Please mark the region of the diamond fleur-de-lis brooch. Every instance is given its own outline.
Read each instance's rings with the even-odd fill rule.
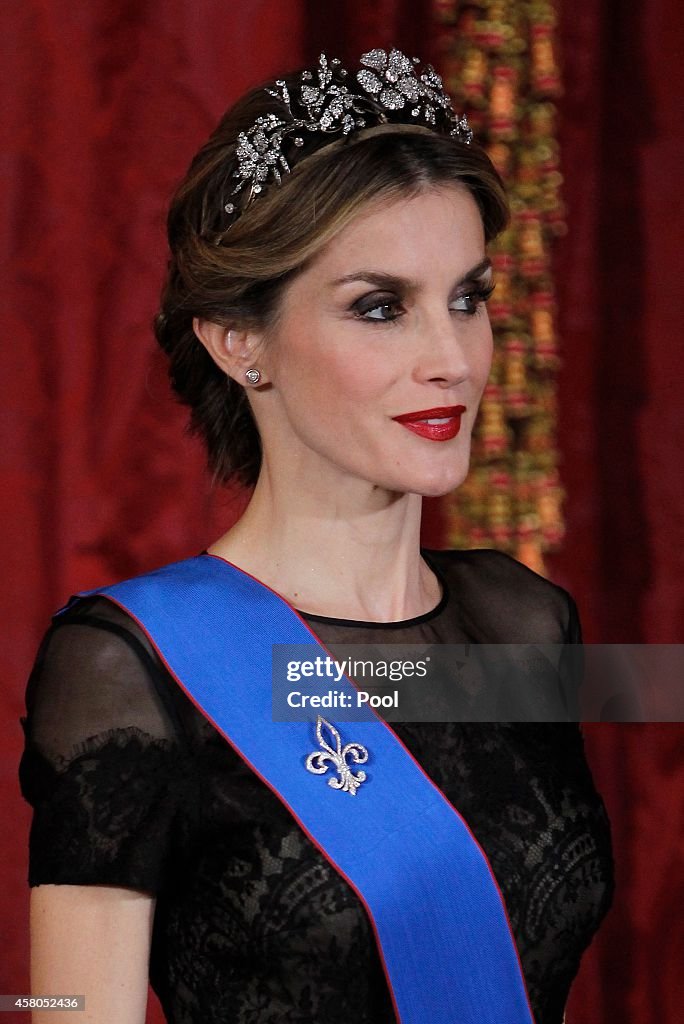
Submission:
[[[332,724],[319,715],[316,726],[316,735],[319,743],[323,750],[310,753],[306,761],[306,769],[315,774],[325,774],[330,766],[334,766],[340,776],[328,778],[328,786],[355,795],[358,788],[368,777],[363,770],[353,773],[346,760],[349,756],[355,764],[365,763],[368,759],[368,749],[358,743],[351,742],[342,747],[341,736]],[[329,744],[324,737],[324,728],[334,745]]]

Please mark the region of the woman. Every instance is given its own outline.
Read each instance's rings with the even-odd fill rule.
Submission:
[[[459,486],[467,475],[472,428],[490,367],[493,341],[485,306],[493,284],[485,246],[507,222],[501,179],[450,104],[435,73],[396,51],[373,50],[354,75],[322,56],[317,68],[252,91],[228,113],[194,160],[169,215],[170,268],[156,328],[177,394],[189,405],[217,479],[256,486],[243,517],[202,555],[126,587],[80,597],[58,615],[41,648],[27,692],[26,747],[20,771],[24,795],[34,808],[31,844],[32,990],[86,993],[86,1021],[144,1021],[148,972],[170,1022],[381,1022],[421,1019],[412,1009],[435,996],[434,1020],[523,1020],[559,1024],[579,960],[610,903],[612,880],[608,822],[585,761],[579,728],[572,724],[489,724],[338,722],[337,735],[355,748],[355,768],[327,789],[309,722],[309,757],[279,775],[256,759],[280,756],[281,737],[266,714],[240,713],[267,692],[248,657],[266,658],[279,638],[358,643],[581,642],[577,610],[568,593],[497,550],[424,551],[419,542],[422,495],[442,495]],[[433,799],[439,825],[426,817],[395,850],[389,828],[374,850],[368,838],[414,795],[414,809]],[[343,825],[323,835],[328,807],[345,822],[375,807],[367,826],[352,828],[355,854],[344,868]],[[444,826],[449,879],[422,848]],[[482,897],[455,893],[472,851]],[[382,746],[397,763],[394,789],[384,789]],[[463,862],[449,844],[462,826],[454,807],[467,822]],[[447,951],[453,900],[460,898],[456,939]],[[398,868],[406,846],[415,851],[415,876]],[[424,886],[430,906],[425,928],[415,927]],[[212,672],[218,679],[214,696],[201,690]],[[391,900],[371,888],[384,883],[395,892]],[[235,701],[229,713],[210,702]],[[429,968],[410,972],[423,954]]]

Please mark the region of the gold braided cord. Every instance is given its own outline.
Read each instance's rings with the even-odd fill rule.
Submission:
[[[557,375],[560,363],[555,325],[555,296],[551,265],[553,239],[565,230],[554,101],[560,95],[560,77],[555,52],[556,11],[551,0],[486,0],[472,4],[458,0],[432,0],[438,45],[437,67],[457,109],[466,113],[477,140],[483,144],[508,184],[512,210],[512,224],[492,249],[497,287],[488,306],[496,340],[493,367],[476,426],[469,477],[458,490],[440,500],[447,529],[447,546],[459,548],[492,547],[507,551],[537,571],[544,573],[544,553],[558,549],[565,533],[561,509],[565,496],[558,471],[557,428]]]

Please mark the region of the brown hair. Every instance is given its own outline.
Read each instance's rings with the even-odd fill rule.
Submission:
[[[231,226],[224,208],[234,187],[235,151],[239,132],[248,130],[259,116],[280,111],[280,101],[261,87],[254,89],[225,114],[211,137],[196,155],[170,206],[167,232],[171,251],[168,274],[155,324],[156,339],[170,358],[169,373],[174,392],[191,410],[190,429],[204,438],[215,480],[225,484],[234,478],[248,486],[255,484],[261,465],[260,439],[245,389],[219,369],[192,331],[194,316],[229,327],[268,331],[276,322],[280,298],[287,283],[370,201],[408,197],[437,184],[461,184],[470,191],[480,210],[487,242],[507,225],[508,211],[502,180],[484,151],[445,134],[400,123],[362,131],[332,142],[316,134],[300,152],[292,173],[263,191]],[[284,79],[292,90],[299,84],[299,73]]]

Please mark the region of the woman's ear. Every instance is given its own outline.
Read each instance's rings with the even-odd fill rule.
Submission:
[[[229,329],[206,319],[194,318],[193,329],[198,339],[221,370],[242,385],[245,386],[245,371],[254,368],[260,345],[261,337],[256,331]],[[262,370],[261,383],[264,383]]]

